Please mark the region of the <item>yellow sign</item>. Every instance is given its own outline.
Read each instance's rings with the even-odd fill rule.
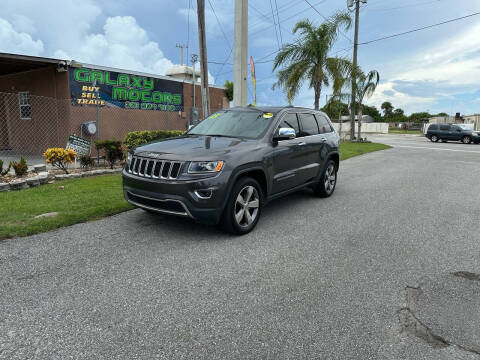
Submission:
[[[271,113],[264,113],[263,116],[265,118],[272,118],[273,116],[273,114]]]

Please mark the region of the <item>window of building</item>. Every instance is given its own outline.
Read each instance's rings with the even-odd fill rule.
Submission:
[[[283,128],[292,128],[296,131],[296,136],[299,136],[299,131],[300,133],[299,126],[297,115],[294,113],[287,113],[282,119],[278,127],[277,132],[278,134],[278,129]]]
[[[301,128],[300,136],[308,136],[315,135],[319,133],[318,125],[315,118],[313,114],[300,114],[300,118]]]
[[[319,128],[321,134],[326,133],[332,132],[333,130],[325,116],[321,115],[322,114],[317,114],[316,117]]]
[[[29,92],[19,92],[18,94],[19,106],[20,118],[23,119],[31,119],[31,109]]]

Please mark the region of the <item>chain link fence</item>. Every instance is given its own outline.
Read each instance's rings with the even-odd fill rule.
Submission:
[[[95,154],[94,141],[112,139],[123,140],[128,132],[143,130],[186,130],[190,122],[190,109],[178,112],[173,112],[150,110],[126,109],[117,107],[78,105],[70,99],[60,100],[48,97],[30,95],[26,93],[0,93],[0,158],[6,163],[12,160],[18,160],[22,155],[30,164],[43,162],[42,154],[47,148],[56,147],[65,147],[70,135],[76,135],[91,141],[91,154]],[[98,124],[97,134],[89,134],[87,125],[89,123]],[[212,108],[211,113],[220,109]]]

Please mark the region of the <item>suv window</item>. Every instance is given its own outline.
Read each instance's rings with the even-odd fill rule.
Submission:
[[[313,114],[299,114],[300,118],[301,127],[300,136],[308,136],[315,135],[319,133],[318,125],[315,118]]]
[[[278,133],[279,128],[286,128],[284,127],[292,128],[295,130],[297,138],[299,135],[300,131],[297,116],[295,113],[287,113],[282,119],[282,120],[279,125],[276,132]]]
[[[438,130],[438,125],[436,124],[431,124],[428,128],[428,130]]]
[[[450,131],[461,131],[462,129],[458,126],[451,126]]]
[[[447,131],[451,130],[450,129],[450,125],[440,125],[440,130]]]
[[[326,133],[332,132],[333,130],[330,124],[325,116],[321,114],[317,114],[315,115],[319,128],[321,134]]]

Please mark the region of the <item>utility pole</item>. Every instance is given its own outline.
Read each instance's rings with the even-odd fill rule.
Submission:
[[[355,97],[356,91],[356,75],[358,48],[359,19],[360,1],[366,4],[366,0],[359,0],[355,0],[355,27],[354,44],[353,63],[352,84],[351,88],[352,92],[351,97],[351,108],[350,121],[351,125],[350,136],[350,140],[353,140],[355,136],[355,117],[356,109],[355,105],[356,101]]]
[[[192,68],[192,77],[193,97],[193,105],[191,111],[189,123],[189,125],[193,122],[195,123],[198,119],[198,112],[196,108],[196,94],[195,96],[196,90],[196,85],[197,81],[196,80],[196,76],[195,67],[198,60],[198,55],[196,54],[192,54],[191,56]]]
[[[180,65],[184,66],[183,65],[183,52],[184,48],[188,48],[188,45],[182,44],[176,44],[176,48],[179,48],[180,50]],[[188,64],[188,59],[187,62]]]
[[[247,106],[247,69],[248,47],[248,0],[235,0],[234,40],[234,91],[233,102],[234,106]]]
[[[202,90],[203,118],[207,117],[209,114],[209,100],[208,77],[207,54],[206,44],[205,23],[205,0],[197,0],[197,12],[198,22],[199,44],[200,53],[201,81]]]

